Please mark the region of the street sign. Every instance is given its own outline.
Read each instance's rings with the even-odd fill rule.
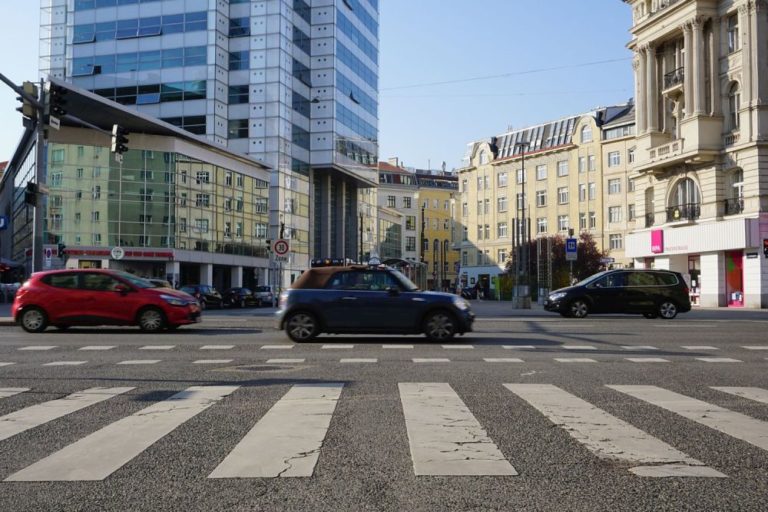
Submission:
[[[51,115],[49,118],[49,126],[54,129],[59,130],[60,128],[60,119],[57,117]]]
[[[116,260],[120,260],[125,256],[125,252],[123,248],[118,246],[116,246],[112,248],[111,253],[111,257]]]
[[[285,257],[288,253],[290,249],[290,245],[288,241],[284,239],[277,239],[273,244],[273,251],[277,257]]]
[[[577,261],[577,238],[566,238],[566,244],[565,251],[566,261]]]
[[[8,228],[9,224],[9,220],[8,216],[0,216],[0,230],[4,230]]]
[[[45,255],[44,264],[45,268],[50,268],[51,266],[52,254],[52,250],[50,247],[46,247],[44,251],[44,257]]]
[[[603,264],[610,264],[615,263],[615,258],[611,257],[605,257],[600,259],[600,263]]]

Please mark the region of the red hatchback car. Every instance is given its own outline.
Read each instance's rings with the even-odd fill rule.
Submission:
[[[17,292],[12,308],[12,314],[16,322],[27,332],[43,332],[50,324],[60,329],[76,325],[138,325],[143,331],[154,332],[164,329],[174,329],[182,325],[200,322],[200,308],[196,299],[184,292],[157,286],[147,280],[119,271],[93,269],[43,271],[33,274]]]

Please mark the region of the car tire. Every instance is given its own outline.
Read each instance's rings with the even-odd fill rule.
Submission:
[[[658,309],[658,313],[661,318],[667,320],[673,319],[677,316],[678,312],[678,308],[675,302],[669,300],[665,300],[660,303]]]
[[[647,319],[654,319],[658,318],[658,314],[657,313],[645,312],[647,313],[643,313],[643,317],[644,317]]]
[[[48,321],[46,313],[41,308],[35,307],[29,307],[23,310],[19,318],[20,325],[26,332],[33,333],[39,333],[44,331],[48,325]]]
[[[427,338],[431,342],[442,342],[449,341],[455,336],[457,329],[457,322],[455,316],[450,312],[443,310],[438,310],[429,313],[424,319],[423,324],[423,331]]]
[[[166,329],[167,323],[164,313],[159,309],[155,307],[145,307],[137,314],[137,323],[142,331],[147,332],[156,332]]]
[[[581,299],[576,299],[571,302],[568,307],[568,313],[570,317],[577,318],[584,318],[588,316],[589,310],[589,305],[585,300]]]
[[[298,311],[290,314],[287,318],[284,325],[286,333],[291,340],[297,343],[308,342],[315,338],[320,332],[319,324],[315,315],[306,311]]]

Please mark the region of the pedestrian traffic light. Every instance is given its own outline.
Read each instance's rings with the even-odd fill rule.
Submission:
[[[112,130],[111,147],[111,152],[113,153],[122,155],[124,153],[128,150],[127,143],[128,145],[129,140],[126,136],[130,133],[122,127],[114,123]]]
[[[24,198],[24,202],[29,205],[36,207],[37,205],[37,198],[38,188],[36,183],[29,181],[31,182],[27,182]]]
[[[60,242],[59,242],[57,246],[57,254],[59,258],[63,259],[65,256],[66,245]]]
[[[50,83],[49,86],[48,102],[47,103],[49,116],[50,115],[57,117],[62,117],[67,114],[66,105],[67,104],[66,97],[68,90],[61,86]]]
[[[34,120],[37,116],[37,109],[33,103],[28,98],[32,97],[36,99],[38,95],[38,90],[35,84],[29,81],[25,81],[22,85],[22,88],[25,94],[16,97],[18,101],[22,102],[22,106],[18,107],[17,109],[23,116]]]

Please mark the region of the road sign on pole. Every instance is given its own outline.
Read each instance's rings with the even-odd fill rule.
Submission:
[[[290,249],[290,245],[288,241],[284,239],[279,239],[274,241],[272,249],[274,253],[278,256],[286,256]]]
[[[9,217],[7,216],[0,216],[0,230],[4,230],[8,228],[9,224]]]
[[[566,238],[566,244],[565,251],[566,261],[577,261],[577,238]]]

